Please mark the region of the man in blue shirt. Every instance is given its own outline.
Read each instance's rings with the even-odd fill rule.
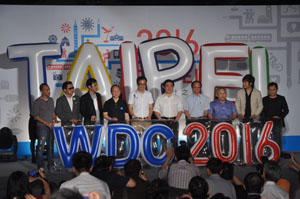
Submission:
[[[233,119],[236,118],[237,114],[237,111],[235,105],[230,101],[229,101],[226,99],[227,95],[226,89],[222,87],[221,87],[217,89],[217,99],[210,103],[210,108],[208,112],[208,116],[210,119],[214,119],[218,121],[228,121]]]

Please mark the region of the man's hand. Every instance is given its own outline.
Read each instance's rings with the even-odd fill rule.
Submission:
[[[173,144],[170,148],[169,144],[167,144],[166,155],[167,155],[167,159],[171,159],[171,158],[174,154],[174,149]]]
[[[139,175],[139,177],[145,181],[147,181],[148,180],[144,172],[142,170]]]
[[[254,114],[250,117],[250,118],[254,119],[258,116]]]
[[[54,123],[47,122],[46,126],[47,125],[51,130],[54,126]]]
[[[118,121],[118,118],[114,117],[110,120],[114,121]]]
[[[273,116],[274,119],[280,119],[280,117],[278,116]]]
[[[96,121],[96,116],[94,115],[91,116],[91,121]]]
[[[93,191],[95,192],[90,192],[88,196],[89,199],[100,199],[101,197],[100,193]]]
[[[242,114],[238,114],[239,119],[240,118],[244,118],[244,115]]]

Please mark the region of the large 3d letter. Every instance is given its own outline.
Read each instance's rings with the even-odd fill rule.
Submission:
[[[60,57],[62,53],[61,49],[60,44],[40,43],[32,43],[30,44],[18,44],[10,46],[7,49],[8,58],[14,60],[21,60],[25,59],[28,60],[28,81],[29,99],[29,103],[30,109],[33,102],[31,99],[36,99],[40,94],[39,85],[42,83],[47,82],[46,70],[45,59],[48,58],[56,59]]]
[[[143,69],[148,80],[148,89],[152,92],[154,99],[161,93],[157,90],[161,88],[161,84],[167,79],[177,80],[182,78],[189,72],[193,65],[194,60],[193,53],[189,45],[184,41],[178,38],[174,37],[163,37],[156,39],[150,40],[143,42],[139,45],[139,51]],[[177,56],[177,63],[170,67],[162,69],[159,65],[157,58],[157,55],[164,52],[171,52]]]

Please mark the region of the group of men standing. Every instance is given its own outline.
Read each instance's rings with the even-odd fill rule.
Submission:
[[[117,85],[112,85],[111,90],[112,98],[106,101],[102,107],[101,95],[97,92],[98,88],[97,80],[91,78],[86,81],[86,85],[88,92],[80,97],[74,94],[74,87],[71,81],[63,82],[62,89],[65,94],[58,98],[54,109],[54,102],[50,95],[50,89],[48,85],[44,83],[40,85],[41,96],[34,101],[32,114],[37,123],[37,127],[36,132],[38,141],[37,150],[37,162],[38,168],[43,168],[42,154],[46,141],[48,146],[48,169],[53,165],[52,155],[53,141],[53,128],[58,116],[61,121],[62,126],[69,126],[82,124],[86,125],[103,124],[104,117],[108,122],[108,124],[117,123],[129,123],[130,116],[132,120],[131,124],[137,131],[141,132],[152,124],[151,120],[153,113],[158,120],[163,122],[173,130],[175,137],[175,144],[177,143],[178,135],[178,122],[184,112],[187,119],[187,123],[201,118],[206,117],[212,120],[223,121],[229,121],[238,117],[245,120],[249,120],[260,117],[270,120],[275,120],[280,126],[283,122],[283,119],[289,112],[285,98],[277,94],[278,88],[277,84],[273,82],[268,85],[269,95],[262,99],[260,91],[254,88],[255,78],[249,74],[243,77],[243,89],[239,89],[235,104],[227,100],[227,93],[225,88],[219,87],[216,93],[217,100],[209,102],[209,98],[201,93],[201,82],[196,80],[191,85],[193,93],[187,97],[183,106],[179,96],[173,94],[174,85],[174,81],[168,79],[163,84],[164,93],[156,99],[155,104],[151,93],[146,90],[147,84],[147,79],[143,76],[137,77],[137,90],[129,95],[128,103],[121,98],[121,88]],[[281,147],[281,135],[276,136],[276,140]]]

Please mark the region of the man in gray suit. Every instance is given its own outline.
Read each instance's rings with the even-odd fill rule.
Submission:
[[[64,95],[58,98],[56,104],[55,112],[57,116],[61,119],[61,122],[62,126],[68,126],[81,124],[82,117],[80,113],[80,97],[76,95],[74,95],[74,87],[71,81],[65,81],[62,86],[62,90],[64,91]]]

